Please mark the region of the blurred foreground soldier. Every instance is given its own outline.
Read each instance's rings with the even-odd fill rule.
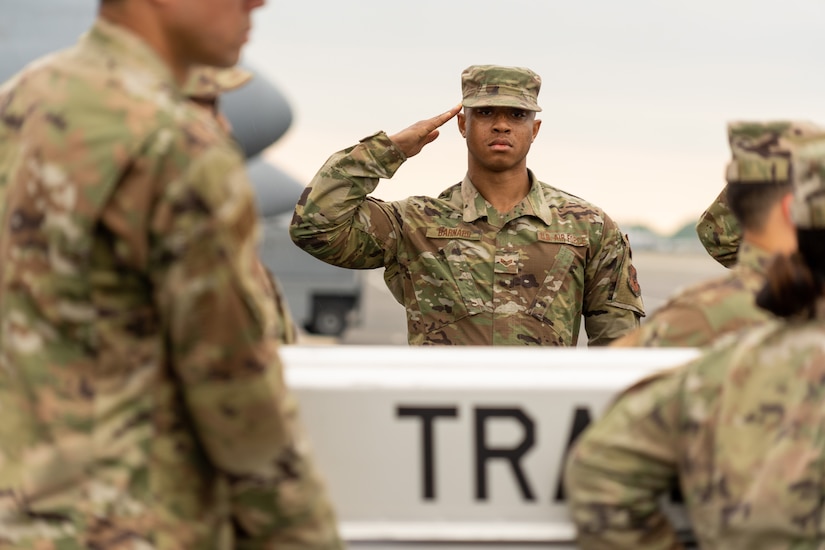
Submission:
[[[227,134],[231,136],[232,130],[230,122],[223,114],[220,108],[220,99],[223,94],[238,89],[248,83],[253,77],[252,73],[239,67],[224,68],[201,66],[191,69],[183,88],[183,94],[217,121]],[[282,289],[278,281],[263,262],[259,262],[258,269],[267,293],[275,305],[276,336],[279,344],[295,344],[298,340],[298,332]]]
[[[724,189],[702,215],[696,227],[698,237],[708,253],[718,262],[722,265],[729,268],[736,264],[739,248],[743,238],[741,225],[732,211]],[[752,137],[754,145],[761,140],[765,148],[760,150],[756,146],[752,148],[754,154],[771,155],[783,147],[783,139],[803,139],[807,136],[815,136],[825,132],[823,128],[808,122],[777,122],[769,125],[770,133],[757,134]]]
[[[658,310],[638,329],[614,342],[615,346],[676,347],[705,346],[722,335],[764,322],[772,316],[754,303],[756,295],[764,285],[767,268],[775,254],[789,254],[796,250],[796,236],[789,212],[792,186],[789,176],[789,149],[798,142],[797,129],[806,128],[806,123],[788,122],[772,123],[735,122],[728,125],[728,136],[733,158],[727,167],[725,195],[735,221],[742,227],[742,243],[738,253],[738,262],[725,276],[698,284],[679,293]]]
[[[702,549],[744,550],[821,548],[825,542],[822,526],[823,480],[825,414],[823,381],[825,377],[825,140],[811,141],[793,155],[792,170],[795,188],[791,211],[798,232],[799,254],[776,257],[757,303],[782,318],[719,341],[702,357],[686,366],[655,375],[626,390],[600,420],[583,433],[569,456],[565,477],[572,516],[579,531],[579,549],[651,549],[678,548],[674,531],[659,507],[659,499],[669,488],[672,477],[678,476],[692,527]]]
[[[256,249],[257,216],[242,156],[222,128],[185,98],[180,89],[192,64],[235,65],[259,0],[109,0],[101,3],[100,18],[75,47],[38,61],[0,88],[0,183],[7,191],[0,237],[0,405],[0,548],[229,548],[340,549],[333,513],[306,452],[306,443],[296,424],[295,404],[284,386],[274,330],[274,310],[259,277]]]
[[[527,167],[527,154],[542,124],[536,117],[540,78],[529,69],[484,65],[468,67],[462,74],[463,104],[429,120],[421,121],[392,136],[380,132],[332,156],[314,178],[297,205],[290,231],[294,242],[309,253],[333,265],[351,268],[385,268],[385,281],[396,299],[406,307],[409,343],[432,345],[576,345],[583,313],[590,345],[603,345],[638,326],[644,308],[628,243],[617,226],[601,209],[581,199],[540,182]],[[445,190],[437,198],[418,196],[388,203],[369,197],[381,178],[391,178],[403,162],[438,137],[438,128],[456,115],[468,149],[468,171],[463,181]]]
[[[200,66],[191,69],[183,86],[183,94],[197,105],[213,116],[228,134],[232,134],[232,128],[230,122],[222,113],[220,107],[221,96],[225,93],[239,89],[251,81],[253,77],[252,73],[239,67],[222,68],[218,67]]]

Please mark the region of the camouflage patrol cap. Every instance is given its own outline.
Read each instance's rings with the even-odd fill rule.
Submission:
[[[816,139],[824,135],[825,129],[806,121],[769,121],[763,122],[737,121],[728,123],[728,137],[732,155],[732,159],[726,168],[726,181],[730,183],[781,183],[788,182],[792,179],[791,155],[794,148],[809,139]]]
[[[183,87],[183,94],[187,97],[201,99],[212,100],[224,93],[239,88],[249,82],[253,77],[252,73],[238,67],[222,68],[199,66],[190,70],[188,78]]]
[[[464,70],[461,77],[463,98],[462,105],[468,107],[500,106],[521,108],[530,111],[542,111],[536,100],[541,86],[541,78],[535,73],[527,68],[490,65],[473,65]]]
[[[791,216],[796,227],[802,229],[825,229],[825,132],[817,138],[807,139],[797,144],[792,155],[792,168],[794,183],[794,195],[791,205]]]

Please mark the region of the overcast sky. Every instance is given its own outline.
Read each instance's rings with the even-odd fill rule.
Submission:
[[[530,67],[543,77],[540,101],[543,126],[527,162],[541,180],[594,202],[622,224],[641,221],[667,233],[698,216],[723,185],[722,173],[728,158],[725,121],[736,119],[803,118],[825,124],[825,76],[820,55],[825,49],[825,3],[820,0],[693,0],[689,2],[652,0],[507,0],[418,0],[414,1],[360,0],[353,2],[299,0],[270,2],[258,12],[244,60],[268,76],[288,96],[296,118],[287,135],[270,150],[270,159],[297,178],[307,182],[328,156],[379,129],[392,133],[416,121],[437,114],[460,101],[460,72],[469,65],[490,63]],[[466,169],[466,147],[452,121],[437,141],[406,163],[391,181],[382,182],[375,195],[389,200],[415,194],[434,194],[462,179]]]
[[[527,65],[542,76],[543,127],[527,162],[541,180],[592,201],[621,223],[645,222],[666,233],[696,218],[723,186],[722,174],[729,155],[724,127],[729,119],[801,118],[825,124],[825,71],[820,60],[825,49],[825,3],[821,0],[507,0],[360,0],[349,2],[326,0],[270,0],[256,15],[252,37],[244,59],[272,80],[292,104],[295,117],[292,128],[268,153],[274,163],[302,182],[308,182],[328,156],[379,129],[392,133],[460,102],[460,71],[472,64]],[[53,41],[70,44],[93,17],[97,0],[0,0],[8,9],[0,20],[0,41],[6,46],[40,54],[55,47]],[[451,120],[438,140],[402,167],[394,179],[380,185],[375,195],[389,200],[415,194],[435,194],[462,179],[466,169],[466,146]],[[17,55],[0,56],[0,73],[3,59],[19,62]]]

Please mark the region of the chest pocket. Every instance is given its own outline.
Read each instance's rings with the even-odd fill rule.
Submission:
[[[548,271],[527,313],[533,317],[550,325],[567,345],[574,345],[573,338],[578,332],[581,320],[581,307],[583,292],[583,280],[578,282],[576,275],[570,272],[577,254],[568,246],[562,246],[558,251],[551,267]]]
[[[469,315],[473,315],[484,311],[484,301],[479,291],[477,279],[481,266],[490,266],[491,260],[485,257],[485,252],[479,243],[481,236],[476,234],[463,235],[459,238],[445,238],[435,233],[438,228],[428,230],[427,238],[438,245],[435,250],[422,252],[409,268],[421,321],[427,326],[427,331],[435,330],[445,325],[453,323]]]

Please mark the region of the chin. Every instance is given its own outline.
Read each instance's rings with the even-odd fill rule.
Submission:
[[[229,53],[214,53],[210,55],[205,55],[203,60],[200,61],[201,64],[221,68],[229,68],[235,66],[238,62],[240,58],[240,50]]]

